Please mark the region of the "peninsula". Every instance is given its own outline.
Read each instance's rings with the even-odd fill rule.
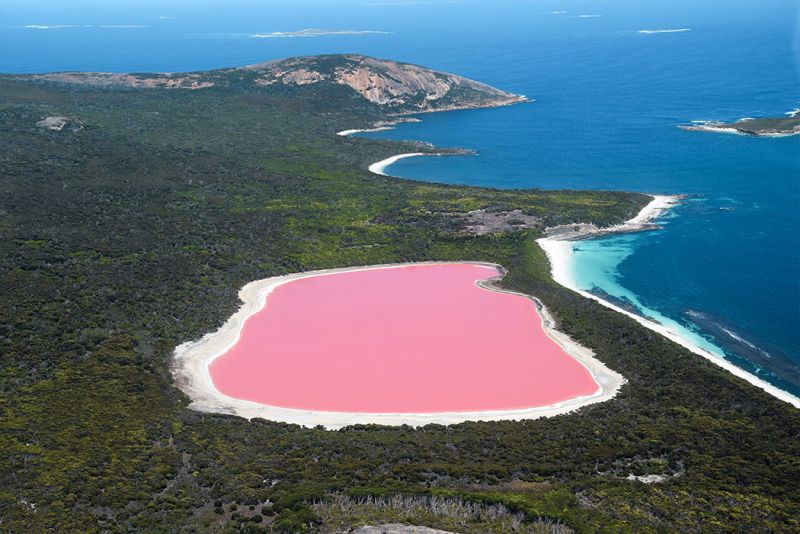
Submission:
[[[746,118],[732,123],[710,122],[705,121],[680,127],[685,130],[740,134],[761,137],[786,137],[800,134],[800,113],[793,111],[786,117],[756,118]]]
[[[349,88],[369,103],[381,108],[383,112],[392,115],[403,115],[426,112],[503,106],[526,101],[526,96],[513,94],[467,78],[410,64],[358,55],[348,54],[298,57],[269,61],[243,67],[191,73],[129,74],[72,72],[63,72],[21,77],[17,79],[43,83],[126,89],[181,89],[190,90],[209,89],[226,90],[260,89],[265,92],[278,94],[298,89],[331,91],[333,87]]]

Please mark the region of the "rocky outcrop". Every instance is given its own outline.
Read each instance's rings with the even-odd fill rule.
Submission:
[[[749,118],[730,123],[699,121],[691,125],[680,126],[683,129],[693,131],[702,131],[722,133],[731,133],[754,136],[767,137],[782,137],[800,134],[800,114],[792,112],[789,117],[763,118]]]
[[[53,131],[61,131],[65,129],[76,131],[83,129],[83,123],[78,120],[63,116],[47,116],[36,122],[35,125],[40,128]]]
[[[478,235],[483,235],[492,233],[505,232],[538,227],[541,226],[541,219],[536,216],[527,214],[519,209],[508,211],[489,211],[485,209],[479,209],[467,213],[465,218],[466,232]]]
[[[278,83],[289,85],[304,85],[312,83],[333,83],[348,86],[367,100],[379,106],[409,112],[433,111],[471,107],[486,107],[506,105],[527,100],[524,96],[513,94],[457,75],[441,72],[410,64],[358,55],[337,55],[301,57],[274,61],[249,66],[244,68],[258,73],[257,83],[263,85]]]

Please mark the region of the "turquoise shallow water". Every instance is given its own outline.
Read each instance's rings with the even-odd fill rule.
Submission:
[[[658,309],[657,303],[650,307],[643,302],[639,295],[625,287],[620,271],[621,267],[627,259],[634,255],[641,240],[639,236],[631,234],[617,236],[583,240],[573,244],[573,258],[570,275],[577,287],[596,294],[602,298],[630,310],[669,328],[699,347],[719,357],[725,357],[725,351],[705,335],[694,323],[674,319]]]
[[[507,108],[424,115],[424,122],[373,135],[477,149],[477,156],[442,158],[407,158],[390,167],[389,173],[415,179],[508,188],[518,187],[614,189],[697,195],[670,213],[661,231],[580,242],[575,256],[574,275],[582,287],[620,299],[662,322],[674,322],[698,343],[707,344],[733,362],[794,393],[800,393],[800,137],[771,139],[682,131],[676,126],[700,119],[734,120],[747,116],[775,116],[800,107],[798,4],[793,0],[732,3],[724,0],[643,2],[625,0],[457,1],[404,2],[359,0],[270,2],[232,0],[222,10],[217,3],[180,1],[125,3],[81,0],[32,2],[5,0],[0,19],[0,72],[37,72],[68,69],[122,71],[181,71],[240,65],[291,55],[354,52],[408,61],[458,73],[535,98],[536,102]],[[252,35],[301,30],[305,28],[376,30],[388,33],[302,38],[257,38]],[[643,30],[690,28],[676,33],[638,33]]]

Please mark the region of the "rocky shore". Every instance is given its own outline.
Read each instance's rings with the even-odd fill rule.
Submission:
[[[800,115],[795,111],[790,113],[788,117],[766,118],[747,118],[731,123],[703,121],[696,121],[690,125],[682,125],[682,129],[690,131],[700,131],[720,133],[728,133],[761,137],[786,137],[800,134]]]

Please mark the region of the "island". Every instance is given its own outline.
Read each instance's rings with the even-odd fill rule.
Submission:
[[[800,512],[800,411],[623,314],[557,283],[540,240],[578,233],[651,228],[652,195],[620,191],[508,190],[423,183],[370,172],[370,166],[402,153],[440,154],[450,148],[337,134],[434,112],[520,104],[526,97],[459,76],[399,62],[350,54],[294,58],[194,73],[56,73],[0,75],[0,233],[0,389],[0,529],[11,532],[348,532],[370,525],[406,524],[453,532],[585,532],[798,531]],[[245,305],[238,292],[252,282],[303,276],[309,284],[323,271],[410,264],[478,265],[492,277],[503,268],[491,291],[469,285],[474,298],[510,297],[542,315],[541,328],[557,330],[624,381],[611,397],[556,416],[524,420],[471,420],[458,424],[348,424],[336,430],[195,408],[176,370],[176,350],[218,331]],[[501,377],[507,342],[470,334],[489,346],[479,353],[500,366],[491,373]],[[310,336],[321,323],[294,323],[291,337]],[[501,314],[492,320],[495,333],[511,326]]]
[[[800,134],[800,112],[794,111],[789,113],[787,117],[747,118],[731,123],[700,121],[691,125],[685,125],[680,128],[691,131],[701,131],[723,133],[730,133],[762,137],[786,137]]]

